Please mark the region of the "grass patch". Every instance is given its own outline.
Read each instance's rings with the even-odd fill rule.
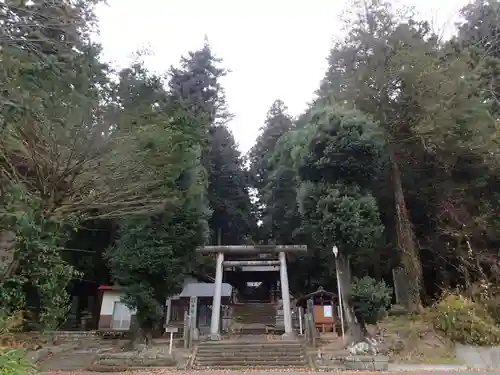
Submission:
[[[386,351],[392,362],[411,364],[462,364],[456,359],[453,343],[447,338],[435,329],[430,315],[427,311],[422,314],[409,314],[405,315],[389,316],[379,323],[378,327],[371,327],[372,334],[379,329],[383,338],[382,350]]]

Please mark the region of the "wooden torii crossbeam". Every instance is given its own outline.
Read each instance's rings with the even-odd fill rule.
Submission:
[[[218,246],[208,246],[200,247],[196,249],[197,252],[206,253],[269,253],[292,252],[307,252],[307,245],[229,245],[231,246],[223,245]]]

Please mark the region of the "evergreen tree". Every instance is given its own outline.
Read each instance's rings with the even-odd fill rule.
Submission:
[[[275,100],[271,106],[267,114],[264,126],[260,130],[260,134],[257,139],[255,144],[250,151],[249,155],[251,166],[252,174],[255,181],[255,186],[260,192],[269,180],[270,168],[270,157],[280,137],[291,129],[293,125],[292,118],[288,113],[288,109],[282,100]]]
[[[500,2],[497,0],[492,0],[484,1],[476,0],[467,5],[461,10],[460,14],[463,20],[459,25],[459,31],[457,37],[451,42],[459,44],[463,48],[468,49],[471,54],[471,64],[478,73],[481,87],[481,94],[485,99],[491,103],[493,110],[497,116],[500,109],[500,26]]]
[[[213,212],[208,224],[211,229],[211,243],[215,245],[219,243],[236,245],[245,243],[257,223],[251,209],[251,205],[248,188],[248,177],[243,165],[242,159],[233,136],[229,129],[223,125],[216,125],[209,128],[209,140],[205,155],[208,174],[208,198]]]
[[[136,339],[149,343],[154,329],[161,327],[165,297],[179,292],[184,279],[195,267],[195,249],[204,243],[206,234],[206,210],[204,202],[206,181],[201,161],[201,150],[205,137],[205,121],[195,117],[183,104],[169,97],[161,78],[151,74],[140,65],[136,65],[121,72],[117,92],[120,119],[118,131],[123,132],[133,130],[144,134],[142,146],[150,154],[149,163],[158,167],[159,186],[164,196],[169,198],[168,203],[151,214],[132,217],[121,222],[117,242],[107,253],[112,276],[124,293],[124,300],[130,308],[136,309],[139,329]]]
[[[410,18],[402,21],[398,20],[395,12],[390,5],[382,1],[366,2],[360,1],[353,9],[355,20],[349,24],[350,31],[347,37],[332,48],[329,59],[329,69],[319,92],[322,101],[328,102],[332,100],[355,107],[373,116],[383,127],[388,147],[393,194],[396,244],[408,281],[409,310],[421,309],[422,263],[407,203],[408,197],[403,175],[408,162],[415,160],[414,154],[427,154],[448,167],[454,163],[448,152],[453,149],[459,153],[465,139],[460,123],[467,117],[467,127],[477,126],[483,128],[477,133],[488,134],[492,124],[485,107],[476,97],[471,73],[468,67],[468,56],[443,48],[426,22],[418,22]],[[481,147],[481,136],[467,139],[471,147]]]
[[[273,158],[273,154],[280,138],[292,129],[293,125],[292,119],[285,104],[280,100],[276,100],[269,109],[264,126],[260,130],[260,134],[249,153],[250,171],[252,178],[252,185],[257,191],[256,211],[260,220],[262,221],[257,240],[266,242],[271,241],[284,241],[287,245],[292,241],[294,228],[289,226],[293,223],[281,223],[279,216],[287,216],[286,211],[291,208],[288,204],[282,205],[284,199],[287,193],[277,191],[278,185],[286,190],[294,189],[293,176],[284,169],[280,169]],[[281,203],[277,200],[281,199]]]
[[[187,57],[181,57],[180,68],[171,67],[169,73],[170,79],[168,83],[172,97],[183,102],[196,116],[203,116],[209,125],[225,124],[230,115],[226,107],[226,102],[225,93],[220,81],[221,78],[227,75],[228,71],[218,65],[223,61],[219,58],[215,57],[207,40],[205,38],[205,43],[202,49],[193,52],[189,52]]]
[[[219,80],[227,74],[226,69],[220,67],[221,59],[215,57],[206,40],[202,49],[189,53],[187,57],[183,57],[179,68],[171,68],[169,85],[174,98],[184,103],[195,116],[200,116],[207,121],[208,127],[202,159],[205,168],[208,176],[208,204],[212,211],[212,215],[209,221],[210,231],[210,244],[240,244],[244,243],[256,221],[252,214],[249,193],[247,187],[247,175],[233,135],[226,125],[231,116],[227,109],[225,93]]]

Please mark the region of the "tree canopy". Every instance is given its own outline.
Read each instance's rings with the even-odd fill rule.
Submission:
[[[500,4],[498,0],[475,0],[463,8],[454,34],[446,40],[438,36],[429,22],[405,8],[398,8],[383,0],[354,0],[343,21],[345,36],[336,39],[327,55],[327,71],[305,111],[292,114],[280,98],[271,103],[264,124],[249,124],[261,130],[248,155],[242,155],[231,129],[232,115],[222,82],[231,69],[214,53],[207,38],[199,49],[188,52],[164,72],[151,72],[140,58],[119,71],[102,62],[100,45],[94,42],[96,1],[5,1],[0,4],[2,32],[0,36],[0,247],[8,237],[14,260],[0,273],[0,297],[9,311],[27,310],[25,318],[38,327],[57,328],[67,319],[69,296],[88,286],[95,295],[98,282],[119,284],[127,304],[137,310],[138,323],[146,339],[161,322],[165,297],[179,292],[185,276],[197,272],[214,274],[213,259],[197,255],[195,249],[206,244],[307,244],[308,254],[288,257],[291,292],[310,293],[320,287],[336,289],[335,268],[341,269],[344,299],[354,307],[369,294],[368,288],[381,291],[375,310],[387,302],[393,269],[402,269],[407,285],[400,286],[408,309],[415,312],[437,299],[444,289],[457,289],[473,293],[478,285],[499,286],[500,205],[499,86],[499,46]],[[347,306],[347,318],[354,322],[353,307]],[[331,252],[334,246],[340,250],[336,260]],[[351,282],[358,279],[351,299]],[[493,299],[498,288],[488,287]]]

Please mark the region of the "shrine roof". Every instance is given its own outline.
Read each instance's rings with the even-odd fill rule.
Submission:
[[[171,298],[175,299],[187,297],[213,297],[215,289],[215,283],[190,283],[185,285],[181,293]],[[227,283],[222,283],[221,294],[222,297],[231,297],[232,293],[232,286]]]
[[[329,297],[333,299],[337,297],[337,294],[335,293],[324,290],[322,287],[319,287],[317,291],[310,293],[309,294],[300,296],[296,301],[296,304],[301,304],[305,302],[309,299],[319,296],[325,296]]]

